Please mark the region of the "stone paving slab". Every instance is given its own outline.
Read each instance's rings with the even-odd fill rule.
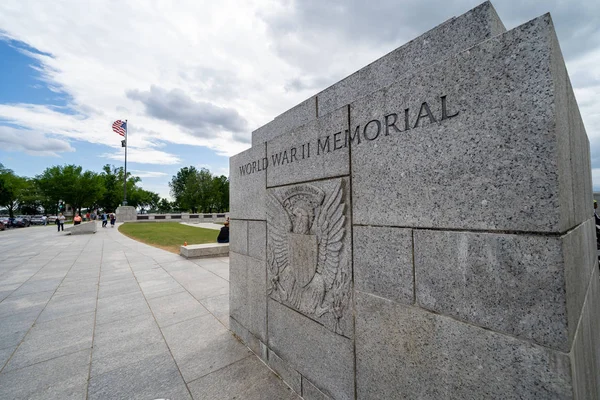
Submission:
[[[174,254],[139,243],[120,234],[117,229],[99,229],[95,235],[71,236],[56,232],[54,226],[6,230],[0,233],[0,254],[19,254],[19,259],[0,260],[0,399],[47,399],[62,398],[85,399],[205,399],[209,398],[280,399],[300,398],[282,381],[229,332],[229,257],[187,261]]]

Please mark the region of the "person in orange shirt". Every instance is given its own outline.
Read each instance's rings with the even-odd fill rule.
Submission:
[[[81,223],[82,222],[82,218],[79,213],[76,213],[76,217],[75,215],[73,222],[74,220],[74,225],[77,225]]]

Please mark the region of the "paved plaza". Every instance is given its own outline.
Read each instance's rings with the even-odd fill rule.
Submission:
[[[97,234],[73,236],[57,233],[55,226],[7,230],[0,233],[0,399],[234,399],[292,399],[298,397],[229,331],[229,258],[186,260],[177,255],[132,240],[120,234],[117,229],[98,227]]]

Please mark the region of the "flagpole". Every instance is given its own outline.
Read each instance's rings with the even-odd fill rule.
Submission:
[[[125,136],[125,154],[124,175],[124,196],[123,205],[125,206],[127,205],[126,192],[127,172],[127,149],[128,145],[127,141],[128,129],[127,119],[125,122],[126,123]]]

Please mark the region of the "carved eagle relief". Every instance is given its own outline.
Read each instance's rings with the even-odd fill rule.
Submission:
[[[336,322],[334,329],[338,331],[338,326],[349,290],[349,273],[340,269],[340,253],[343,247],[343,240],[345,233],[345,210],[343,181],[338,181],[328,196],[320,188],[306,184],[294,186],[276,195],[273,191],[268,196],[267,216],[268,234],[268,262],[269,274],[268,293],[274,299],[291,306],[304,314],[318,318],[330,312],[335,318]]]

